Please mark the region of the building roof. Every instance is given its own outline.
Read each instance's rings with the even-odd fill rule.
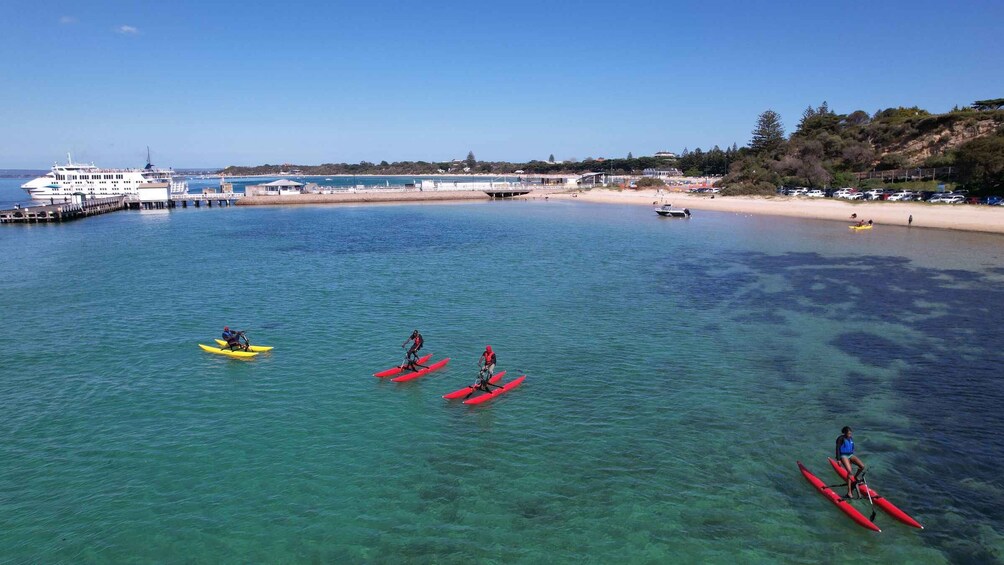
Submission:
[[[266,183],[260,186],[277,187],[301,187],[305,184],[285,179],[281,179],[272,182]]]

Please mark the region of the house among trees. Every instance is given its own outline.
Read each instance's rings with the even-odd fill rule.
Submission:
[[[664,151],[659,151],[654,154],[654,157],[661,158],[677,158],[677,156],[674,152]]]

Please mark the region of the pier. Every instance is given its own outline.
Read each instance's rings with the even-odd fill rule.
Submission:
[[[517,196],[521,196],[530,193],[532,189],[526,186],[521,187],[516,187],[483,190],[491,199],[503,198],[511,198]]]
[[[125,209],[126,205],[126,197],[115,197],[92,199],[79,202],[72,202],[26,207],[16,207],[12,209],[0,210],[0,223],[6,224],[23,223],[27,224],[40,223],[58,223]]]
[[[239,200],[245,197],[244,193],[211,193],[197,194],[193,193],[173,194],[166,200],[154,200],[138,199],[134,197],[127,200],[127,208],[135,210],[165,209],[172,208],[187,208],[191,205],[198,208],[204,205],[211,207],[215,205],[221,207],[234,205]]]

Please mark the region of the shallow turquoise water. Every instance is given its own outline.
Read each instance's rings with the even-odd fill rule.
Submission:
[[[532,201],[471,204],[207,209],[117,213],[57,226],[4,226],[0,233],[0,303],[6,368],[0,382],[0,492],[5,510],[0,557],[11,562],[505,562],[821,562],[967,562],[1001,560],[1004,498],[998,462],[1004,454],[1000,416],[1004,238],[887,227],[856,235],[837,223],[703,213],[688,221],[660,220],[647,208]],[[927,525],[920,533],[878,514],[882,535],[862,531],[812,490],[793,464],[799,458],[828,483],[835,483],[825,460],[842,425],[852,425],[873,486]],[[473,380],[479,353],[487,342],[499,352],[499,368],[529,375],[524,386],[480,408],[448,403],[439,397]],[[415,327],[422,329],[429,352],[454,359],[447,369],[404,385],[369,376],[401,360],[401,343]],[[200,352],[225,324],[247,329],[252,341],[275,346],[275,352],[244,362]]]

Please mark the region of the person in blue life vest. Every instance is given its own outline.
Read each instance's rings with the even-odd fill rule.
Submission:
[[[479,359],[478,364],[480,369],[479,374],[474,386],[477,389],[483,390],[490,393],[490,387],[498,385],[492,385],[488,382],[493,374],[496,364],[497,358],[495,353],[490,345],[486,345],[486,348]]]
[[[237,347],[246,351],[248,349],[247,345],[241,343],[241,338],[245,332],[230,330],[229,326],[225,326],[222,335],[222,339],[227,342],[226,346],[233,350]]]
[[[419,359],[418,353],[422,348],[424,344],[424,339],[419,330],[415,329],[406,341],[401,346],[403,349],[410,341],[412,344],[406,355],[405,367],[412,370],[416,370],[417,363],[418,357]]]
[[[855,448],[852,436],[852,429],[847,426],[842,428],[841,435],[836,438],[835,452],[835,456],[838,461],[847,471],[847,498],[853,498],[853,492],[852,485],[860,476],[864,472],[866,467],[864,463],[854,454]],[[852,471],[852,464],[858,468],[857,472]]]

